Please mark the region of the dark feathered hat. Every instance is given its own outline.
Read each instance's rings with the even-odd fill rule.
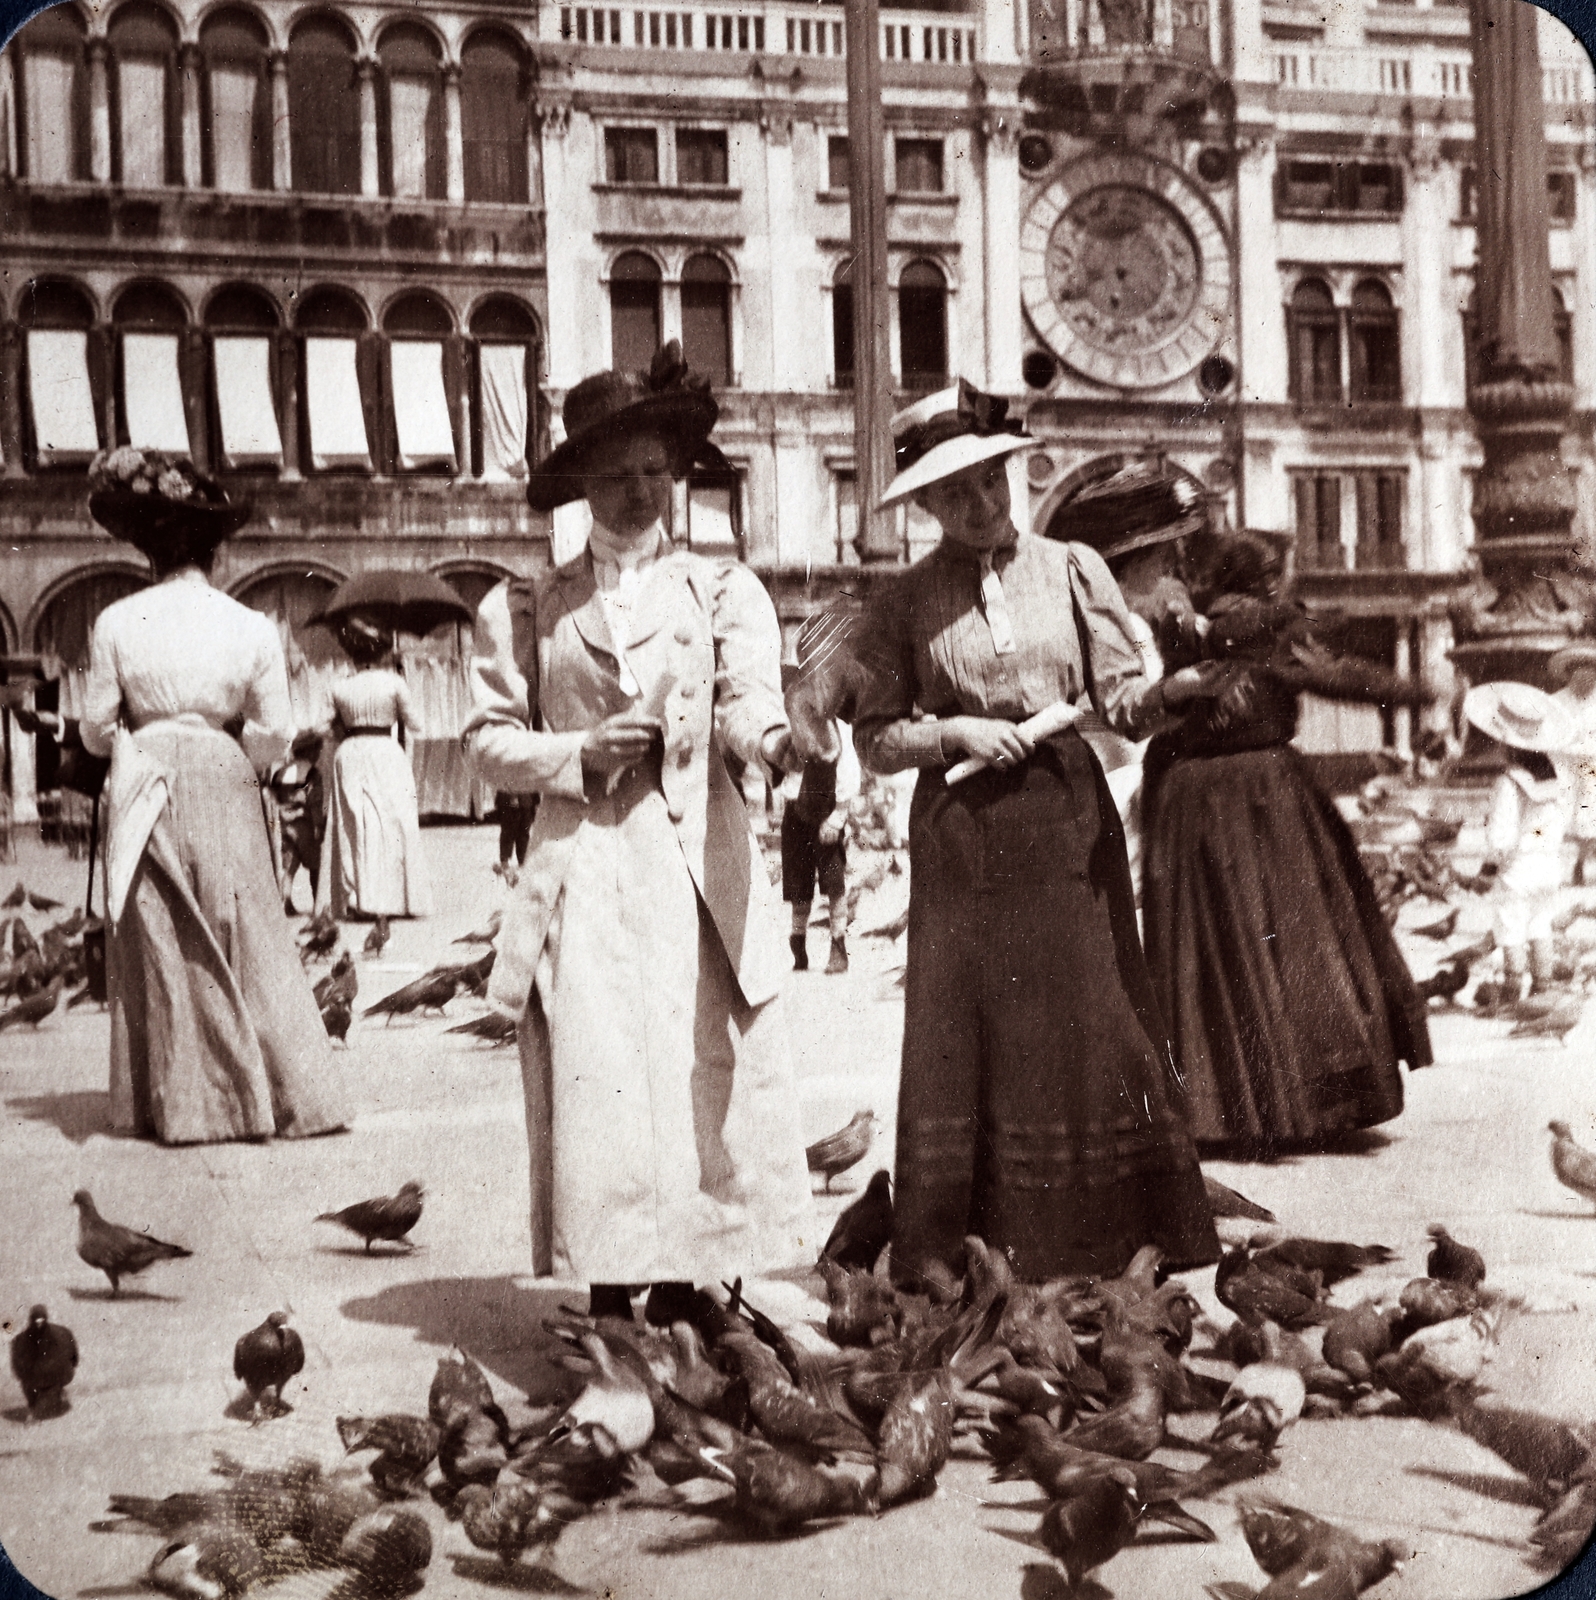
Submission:
[[[97,523],[118,539],[131,544],[156,561],[179,550],[194,552],[215,548],[251,519],[253,507],[247,502],[233,503],[219,484],[197,472],[190,463],[155,452],[124,447],[97,455],[90,467],[89,512]]]

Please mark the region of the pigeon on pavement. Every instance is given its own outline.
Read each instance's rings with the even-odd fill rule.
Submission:
[[[1286,1600],[1287,1596],[1326,1600],[1342,1597],[1351,1600],[1401,1566],[1405,1549],[1393,1540],[1374,1543],[1303,1511],[1278,1503],[1260,1505],[1243,1502],[1238,1504],[1244,1536],[1259,1566],[1273,1580],[1254,1600]]]
[[[78,1254],[85,1263],[105,1273],[111,1285],[113,1295],[119,1293],[121,1277],[137,1275],[159,1260],[189,1258],[193,1253],[183,1247],[156,1239],[150,1235],[105,1220],[99,1213],[88,1190],[79,1189],[71,1201],[79,1210]]]
[[[339,999],[352,1001],[358,993],[359,980],[353,956],[345,949],[339,955],[330,971],[314,985],[314,994],[318,1005],[324,1012],[330,1003]]]
[[[1063,1568],[1071,1590],[1079,1588],[1085,1578],[1133,1541],[1143,1508],[1136,1492],[1134,1476],[1127,1469],[1109,1468],[1068,1499],[1051,1503],[1043,1514],[1039,1530],[1040,1541]]]
[[[1277,1221],[1275,1214],[1204,1173],[1203,1181],[1211,1212],[1216,1217],[1237,1217],[1271,1224]]]
[[[1329,1321],[1334,1312],[1316,1295],[1252,1260],[1245,1248],[1238,1248],[1225,1252],[1218,1264],[1215,1281],[1215,1292],[1220,1302],[1244,1320],[1255,1324],[1266,1318],[1292,1330]]]
[[[1392,1250],[1380,1244],[1358,1245],[1344,1242],[1288,1237],[1267,1245],[1254,1253],[1253,1262],[1274,1272],[1277,1263],[1283,1263],[1302,1273],[1319,1273],[1323,1288],[1329,1288],[1371,1266],[1387,1264],[1396,1258]]]
[[[465,1035],[482,1039],[494,1045],[508,1044],[516,1038],[518,1027],[517,1019],[498,1012],[491,1011],[445,1030],[450,1035]]]
[[[1301,1416],[1306,1397],[1304,1377],[1295,1367],[1262,1361],[1241,1368],[1221,1403],[1220,1418],[1210,1439],[1215,1444],[1234,1438],[1250,1441],[1266,1451],[1272,1451],[1281,1433]]]
[[[347,995],[331,999],[321,1010],[321,1018],[328,1036],[341,1042],[347,1042],[347,1036],[352,1020],[352,1001]]]
[[[1395,1337],[1395,1327],[1402,1314],[1394,1309],[1382,1309],[1373,1302],[1366,1301],[1358,1306],[1338,1313],[1326,1327],[1322,1349],[1325,1362],[1357,1383],[1372,1382],[1374,1364],[1392,1349]]]
[[[890,1173],[881,1168],[872,1177],[864,1193],[839,1215],[821,1254],[844,1267],[865,1272],[872,1271],[881,1253],[892,1239],[893,1214]]]
[[[374,1241],[404,1243],[407,1249],[414,1247],[406,1237],[422,1216],[424,1192],[419,1182],[411,1180],[403,1184],[397,1194],[358,1202],[339,1211],[319,1214],[315,1221],[335,1223],[362,1238],[368,1253]]]
[[[391,933],[389,919],[386,915],[378,915],[363,944],[364,953],[375,956],[381,956],[390,939]]]
[[[239,1338],[235,1345],[233,1367],[234,1376],[245,1384],[250,1397],[252,1422],[260,1420],[264,1399],[270,1390],[274,1415],[281,1415],[290,1410],[283,1398],[283,1386],[305,1366],[305,1350],[299,1334],[287,1326],[288,1318],[285,1312],[273,1310],[262,1324]]]
[[[1443,943],[1452,937],[1459,919],[1460,908],[1454,906],[1448,913],[1437,921],[1420,927],[1416,927],[1411,931],[1417,936]]]
[[[391,1021],[394,1016],[405,1015],[418,1010],[440,1012],[454,997],[460,985],[459,970],[451,967],[430,972],[396,990],[365,1009],[363,1016],[385,1015]]]
[[[1427,1231],[1435,1243],[1427,1258],[1426,1271],[1429,1278],[1460,1284],[1469,1289],[1477,1288],[1487,1275],[1486,1265],[1481,1252],[1455,1240],[1442,1224],[1431,1224]]]
[[[826,1192],[830,1192],[834,1178],[863,1161],[873,1142],[875,1117],[873,1111],[862,1110],[855,1113],[845,1127],[807,1146],[806,1155],[809,1172],[824,1173]]]
[[[1580,1146],[1573,1138],[1570,1127],[1566,1122],[1553,1120],[1548,1125],[1548,1131],[1553,1135],[1552,1162],[1554,1173],[1562,1184],[1585,1199],[1596,1202],[1596,1155]]]
[[[58,975],[51,979],[46,988],[0,1014],[0,1032],[11,1025],[31,1024],[35,1029],[56,1011],[64,985],[64,978]]]
[[[1566,1036],[1579,1026],[1585,1006],[1584,997],[1576,994],[1562,1000],[1551,1010],[1542,1016],[1524,1019],[1516,1023],[1509,1033],[1510,1038],[1528,1037],[1555,1038],[1566,1046]]]
[[[385,1495],[401,1498],[418,1488],[426,1469],[436,1455],[440,1436],[438,1426],[428,1418],[400,1412],[371,1417],[341,1416],[336,1419],[336,1428],[348,1454],[371,1449],[378,1452],[369,1469],[375,1486]]]
[[[27,1325],[10,1342],[11,1367],[22,1389],[32,1421],[67,1410],[66,1389],[75,1374],[79,1360],[78,1344],[70,1330],[49,1321],[47,1309],[42,1303],[31,1308]]]
[[[261,1550],[243,1529],[226,1524],[201,1524],[161,1547],[154,1556],[146,1575],[150,1585],[182,1600],[228,1600],[241,1595],[264,1574],[266,1564]]]
[[[502,921],[502,911],[496,910],[491,914],[486,927],[453,940],[454,944],[492,944],[497,939]]]

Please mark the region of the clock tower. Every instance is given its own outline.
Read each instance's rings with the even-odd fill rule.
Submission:
[[[1050,442],[1029,463],[1034,527],[1045,532],[1054,508],[1076,484],[1128,456],[1158,457],[1200,486],[1215,513],[1237,520],[1238,461],[1233,418],[1239,385],[1236,304],[1235,99],[1222,69],[1226,31],[1210,0],[1030,0],[1030,66],[1020,85],[1027,112],[1019,149],[1022,183],[1019,247],[1025,346],[1022,366],[1032,431]]]

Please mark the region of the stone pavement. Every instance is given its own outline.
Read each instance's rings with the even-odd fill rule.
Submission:
[[[352,1133],[311,1142],[169,1150],[106,1133],[106,1016],[86,1006],[33,1031],[0,1033],[0,1093],[7,1119],[0,1183],[0,1311],[10,1331],[36,1300],[76,1331],[84,1359],[65,1417],[28,1426],[11,1376],[0,1379],[0,1539],[22,1572],[58,1599],[134,1594],[156,1539],[88,1531],[113,1491],[159,1494],[204,1486],[216,1449],[264,1465],[305,1451],[335,1465],[337,1413],[423,1408],[436,1357],[457,1343],[483,1361],[511,1415],[552,1381],[529,1335],[552,1305],[586,1303],[583,1288],[530,1279],[525,1145],[515,1052],[448,1037],[440,1020],[356,1023],[335,1067],[357,1107]],[[1553,1180],[1544,1124],[1559,1115],[1596,1147],[1596,1006],[1565,1045],[1507,1040],[1507,1025],[1452,1011],[1433,1019],[1439,1066],[1411,1077],[1404,1117],[1342,1152],[1213,1171],[1307,1234],[1387,1242],[1401,1253],[1390,1271],[1340,1287],[1338,1301],[1395,1288],[1423,1268],[1426,1223],[1443,1220],[1487,1255],[1493,1285],[1523,1295],[1531,1308],[1506,1329],[1490,1379],[1500,1398],[1577,1419],[1596,1417],[1596,1214]],[[436,1544],[426,1592],[454,1596],[507,1588],[656,1600],[750,1593],[870,1600],[916,1595],[1046,1600],[1064,1587],[1033,1537],[1042,1503],[1029,1485],[990,1485],[984,1462],[955,1459],[931,1500],[783,1542],[733,1539],[707,1520],[647,1511],[599,1515],[573,1528],[545,1569],[503,1574],[429,1503]],[[1408,1419],[1302,1422],[1287,1434],[1265,1492],[1408,1545],[1413,1559],[1375,1592],[1385,1600],[1464,1600],[1527,1592],[1538,1583],[1522,1542],[1536,1515],[1516,1477],[1492,1455],[1446,1429]],[[797,976],[788,997],[809,1138],[871,1106],[884,1128],[875,1156],[815,1203],[815,1243],[876,1163],[889,1164],[901,998],[894,976],[902,946],[861,937],[904,905],[906,878],[889,876],[861,907],[848,977]],[[492,830],[455,827],[424,834],[442,907],[428,923],[399,925],[385,958],[360,961],[361,999],[368,1002],[434,963],[501,898]],[[1196,1507],[1221,1535],[1214,1546],[1173,1543],[1153,1531],[1096,1573],[1101,1590],[1120,1597],[1201,1595],[1208,1582],[1263,1583],[1226,1506]],[[290,1308],[310,1355],[291,1415],[254,1429],[230,1417],[232,1342],[276,1307]],[[107,1215],[190,1245],[195,1259],[154,1268],[117,1301],[76,1256],[72,1192],[88,1186]],[[366,1254],[313,1216],[416,1177],[429,1191],[414,1253]],[[750,1298],[802,1333],[824,1321],[816,1281],[800,1274],[749,1286]],[[24,840],[19,864],[0,873],[69,900],[82,893],[82,865]],[[285,1580],[272,1594],[319,1600],[338,1580],[331,1574]],[[1430,971],[1436,947],[1415,945],[1415,970]],[[1209,1307],[1212,1271],[1190,1276]]]

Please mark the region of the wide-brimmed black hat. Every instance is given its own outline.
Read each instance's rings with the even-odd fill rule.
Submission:
[[[696,466],[730,473],[730,462],[707,440],[720,412],[705,380],[693,377],[683,360],[679,341],[672,340],[656,354],[648,374],[605,371],[585,378],[569,391],[561,411],[567,439],[531,471],[527,487],[527,500],[534,510],[548,511],[583,497],[582,478],[589,472],[596,449],[644,433],[662,438],[672,450],[672,476],[683,477]]]
[[[1201,531],[1207,521],[1201,493],[1186,479],[1157,462],[1130,458],[1103,475],[1086,479],[1057,510],[1048,530],[1053,537],[1086,543],[1108,560]]]
[[[233,502],[216,482],[196,471],[188,462],[126,447],[97,455],[90,469],[89,514],[111,534],[157,560],[180,545],[190,551],[218,546],[251,519],[253,508],[249,502]]]

